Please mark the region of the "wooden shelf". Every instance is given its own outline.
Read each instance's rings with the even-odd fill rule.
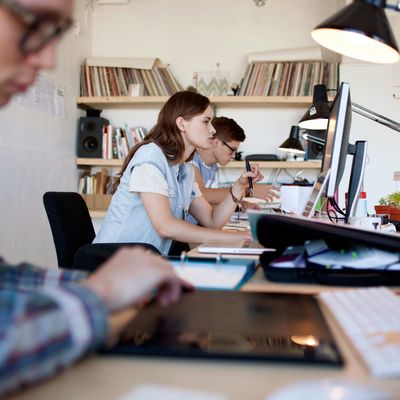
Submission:
[[[92,166],[113,167],[121,167],[123,163],[124,160],[117,159],[113,159],[109,160],[108,159],[90,158],[77,158],[76,161],[76,165],[81,166]]]
[[[273,168],[296,169],[319,169],[321,166],[321,161],[317,160],[313,160],[311,161],[267,161],[253,162],[258,164],[262,168]],[[76,164],[80,166],[93,166],[116,167],[121,167],[123,163],[123,160],[114,159],[110,160],[91,158],[76,158]],[[219,168],[225,168],[229,169],[236,168],[244,169],[245,167],[244,161],[231,161],[227,166]]]
[[[89,210],[90,217],[93,218],[104,218],[106,214],[106,211],[99,211]]]
[[[211,95],[210,100],[217,106],[275,106],[283,105],[288,106],[306,106],[311,104],[312,100],[312,96],[222,96],[212,97]],[[169,97],[165,96],[145,96],[135,97],[131,96],[115,97],[106,97],[78,97],[77,103],[79,107],[84,108],[108,109],[125,107],[126,108],[153,106],[160,106],[164,104]]]
[[[317,160],[311,160],[309,161],[262,161],[256,162],[258,161],[252,161],[252,163],[257,163],[260,168],[270,168],[275,169],[273,168],[286,169],[321,169],[321,161]],[[226,168],[230,169],[233,168],[237,168],[244,169],[245,165],[244,161],[231,161],[228,165],[224,167],[219,168]]]

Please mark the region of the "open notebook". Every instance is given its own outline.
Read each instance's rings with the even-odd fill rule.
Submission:
[[[247,259],[227,259],[223,258],[218,261],[214,258],[188,258],[183,261],[170,257],[169,260],[172,264],[177,275],[182,279],[186,280],[197,288],[202,289],[239,289],[253,274],[255,267],[255,261]]]

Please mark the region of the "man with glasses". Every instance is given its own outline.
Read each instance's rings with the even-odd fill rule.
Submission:
[[[197,183],[202,193],[211,205],[219,204],[229,193],[229,188],[218,188],[218,178],[217,180],[218,164],[224,166],[234,159],[240,145],[246,138],[244,131],[233,119],[224,117],[214,117],[212,123],[216,132],[212,141],[210,148],[206,150],[199,150],[195,154],[192,163],[194,167]],[[255,184],[252,192],[253,197],[271,201],[276,197],[276,188],[270,185],[260,184]],[[259,208],[258,204],[242,201],[241,205],[243,209],[250,208]],[[189,222],[197,223],[192,216],[189,216]]]
[[[0,258],[0,397],[11,391],[43,379],[74,362],[84,354],[103,344],[117,333],[122,326],[114,322],[121,319],[121,312],[131,315],[132,307],[150,296],[156,296],[159,302],[164,305],[177,301],[181,292],[181,285],[168,262],[159,257],[147,253],[140,247],[121,250],[90,276],[78,271],[46,270],[24,263],[13,267]],[[0,0],[0,106],[6,105],[14,94],[25,91],[34,81],[39,69],[53,69],[56,64],[55,56],[58,39],[72,24],[71,16],[72,0]]]

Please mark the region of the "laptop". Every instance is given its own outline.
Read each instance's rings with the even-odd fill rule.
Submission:
[[[185,294],[178,303],[168,307],[163,307],[154,302],[142,309],[123,331],[119,341],[113,348],[103,349],[102,353],[113,354],[185,357],[223,359],[295,362],[340,366],[343,362],[341,356],[314,296],[302,294],[225,291],[212,290],[190,292]]]
[[[210,253],[215,254],[219,253],[224,254],[259,255],[266,251],[275,251],[275,248],[267,248],[261,245],[257,240],[257,222],[261,216],[265,215],[265,212],[252,210],[246,213],[250,227],[251,233],[253,239],[237,240],[210,240],[205,242],[198,246],[197,251],[200,253]]]
[[[275,249],[263,247],[258,241],[250,239],[243,240],[210,240],[203,243],[196,248],[199,253],[224,254],[229,254],[252,255],[259,255],[266,251],[275,251]]]

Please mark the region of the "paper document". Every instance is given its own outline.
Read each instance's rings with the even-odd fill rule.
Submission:
[[[222,394],[218,393],[200,391],[180,388],[169,386],[154,384],[148,384],[144,385],[141,385],[135,388],[130,392],[119,398],[119,400],[226,400],[226,396]]]

